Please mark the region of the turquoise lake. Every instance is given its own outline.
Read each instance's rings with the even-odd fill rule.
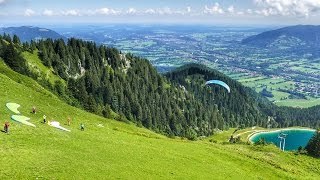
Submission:
[[[259,141],[260,138],[264,138],[266,142],[275,144],[278,147],[280,147],[280,141],[279,136],[281,133],[286,134],[285,142],[285,146],[284,150],[290,151],[291,150],[297,150],[300,146],[305,147],[310,139],[313,137],[316,131],[315,130],[297,129],[283,129],[285,130],[280,130],[268,132],[263,132],[255,134],[254,135],[250,137],[250,141],[254,143],[258,141]],[[283,140],[282,143],[283,145]]]

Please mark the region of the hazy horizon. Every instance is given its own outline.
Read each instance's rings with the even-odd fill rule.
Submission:
[[[135,0],[137,1],[121,0],[117,1],[113,0],[108,1],[92,0],[90,2],[81,0],[79,1],[72,0],[66,1],[58,0],[54,1],[26,0],[0,0],[0,10],[1,26],[15,25],[26,25],[51,24],[58,25],[83,23],[86,24],[115,24],[119,23],[136,24],[197,24],[206,25],[229,26],[284,26],[302,24],[309,24],[313,25],[320,24],[320,1],[314,0],[302,0],[298,1],[278,0],[232,0],[228,1],[220,0],[211,1],[207,0],[200,0],[196,2],[191,0],[177,1],[168,1],[170,0],[159,1]]]

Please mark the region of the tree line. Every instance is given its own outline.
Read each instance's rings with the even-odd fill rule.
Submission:
[[[125,54],[115,48],[110,47],[72,38],[66,42],[61,39],[54,40],[48,39],[21,43],[18,37],[4,34],[0,39],[0,55],[11,68],[18,72],[32,77],[45,87],[55,93],[69,104],[108,118],[115,118],[122,121],[130,121],[160,133],[170,136],[182,136],[191,139],[195,139],[199,136],[209,136],[216,130],[223,130],[232,127],[267,126],[271,123],[273,127],[283,127],[297,125],[313,127],[319,127],[319,106],[307,109],[279,108],[250,89],[231,79],[217,71],[195,64],[187,65],[165,75],[160,75],[148,60],[129,54]],[[32,53],[37,53],[43,64],[55,72],[62,80],[51,84],[48,79],[40,78],[41,74],[34,74],[28,66],[27,61],[20,54],[25,51]],[[226,92],[223,88],[216,86],[205,86],[205,80],[218,79],[227,83],[231,89],[231,93]],[[272,121],[268,122],[268,116],[273,116]]]

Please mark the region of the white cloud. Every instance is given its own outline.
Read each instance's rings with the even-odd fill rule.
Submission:
[[[128,14],[137,14],[139,12],[134,8],[130,8],[125,12]]]
[[[234,13],[235,11],[235,9],[233,5],[229,6],[230,7],[226,10],[230,13]]]
[[[161,15],[169,15],[174,13],[170,8],[166,7],[165,8],[149,9],[148,8],[145,12],[146,14]]]
[[[24,13],[24,16],[28,16],[29,17],[35,15],[35,11],[31,9],[26,9]]]
[[[53,16],[54,14],[55,13],[51,10],[47,9],[45,9],[42,14],[45,16]]]
[[[195,12],[195,10],[194,12],[190,6],[187,7],[183,9],[172,9],[168,7],[154,9],[150,8],[140,12],[139,14],[144,15],[149,15],[147,14],[152,15],[182,15],[191,14]]]
[[[85,10],[69,9],[58,12],[56,12],[53,10],[47,9],[43,10],[42,15],[45,16],[88,16],[105,15],[115,15],[123,13],[114,9],[108,8],[101,8],[99,9],[91,9]]]
[[[310,13],[320,12],[320,0],[254,0],[255,4],[263,8],[259,10],[256,10],[256,13],[259,14],[266,16],[278,15],[283,16],[298,16],[309,17]]]
[[[122,9],[118,10],[110,8],[91,9],[85,10],[70,9],[58,12],[54,12],[53,10],[47,9],[43,10],[42,15],[45,16],[86,16],[107,15],[174,15],[172,14],[180,15],[184,15],[188,13],[190,14],[192,12],[191,7],[187,7],[184,9],[172,9],[168,7],[163,7],[165,8],[160,8],[154,9],[150,8],[145,10],[139,10],[134,8]]]
[[[193,16],[202,16],[207,14],[212,15],[228,15],[232,16],[236,15],[259,14],[264,16],[268,16],[276,13],[277,12],[269,8],[269,9],[264,8],[256,10],[248,9],[238,9],[232,4],[223,8],[219,3],[216,3],[211,6],[205,5],[204,9],[194,9],[190,6],[179,8],[172,8],[168,7],[158,8],[154,8],[138,9],[131,7],[126,9],[124,8],[120,9],[116,9],[105,7],[94,9],[65,9],[60,11],[58,10],[46,8],[42,10],[39,14],[31,9],[26,9],[24,15],[27,16],[39,15],[51,17],[49,16],[110,16],[120,15],[129,16],[145,16],[149,15],[158,16],[188,16],[186,15]],[[265,1],[271,1],[269,0],[253,0],[257,3],[261,3]]]
[[[208,7],[206,4],[204,11],[204,13],[209,14],[223,14],[225,13],[223,9],[221,8],[219,3],[214,3],[216,4],[212,7]]]
[[[157,13],[161,15],[169,15],[173,14],[173,11],[168,7],[164,7],[166,8],[157,9]]]
[[[193,10],[192,9],[189,5],[187,8],[187,13],[189,13]]]
[[[98,15],[113,15],[120,14],[121,12],[114,9],[108,8],[100,8],[102,9],[97,9],[91,12],[94,12],[90,15],[100,14]]]
[[[82,14],[78,11],[80,10],[71,9],[70,10],[62,11],[62,15],[69,16],[79,16]]]
[[[102,15],[167,15],[178,14],[183,15],[189,13],[193,12],[192,11],[191,7],[186,7],[186,9],[172,9],[168,7],[163,7],[165,8],[155,8],[157,9],[150,8],[143,10],[139,10],[134,8],[130,8],[126,9],[118,10],[107,8],[103,8],[95,10],[90,10],[86,12],[88,13],[84,13],[82,14],[95,15],[99,14]]]
[[[148,14],[156,14],[157,13],[156,10],[150,8],[150,9],[145,10],[145,12],[143,13]]]

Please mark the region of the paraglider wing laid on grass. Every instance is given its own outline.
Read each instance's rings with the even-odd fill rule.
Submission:
[[[50,122],[49,120],[48,125],[49,125],[58,129],[70,132],[71,131],[67,129],[61,126],[60,127],[60,123],[56,121],[52,121]]]
[[[230,88],[225,82],[218,80],[209,80],[211,81],[207,81],[206,84],[207,85],[216,84],[222,86],[227,89],[228,93],[230,93]]]
[[[27,121],[31,119],[29,118],[24,116],[18,115],[12,115],[11,118],[13,120],[23,124],[31,126],[36,127],[35,125]]]
[[[8,109],[16,114],[20,114],[20,111],[19,113],[18,108],[21,106],[19,104],[13,103],[7,103],[6,106]]]

